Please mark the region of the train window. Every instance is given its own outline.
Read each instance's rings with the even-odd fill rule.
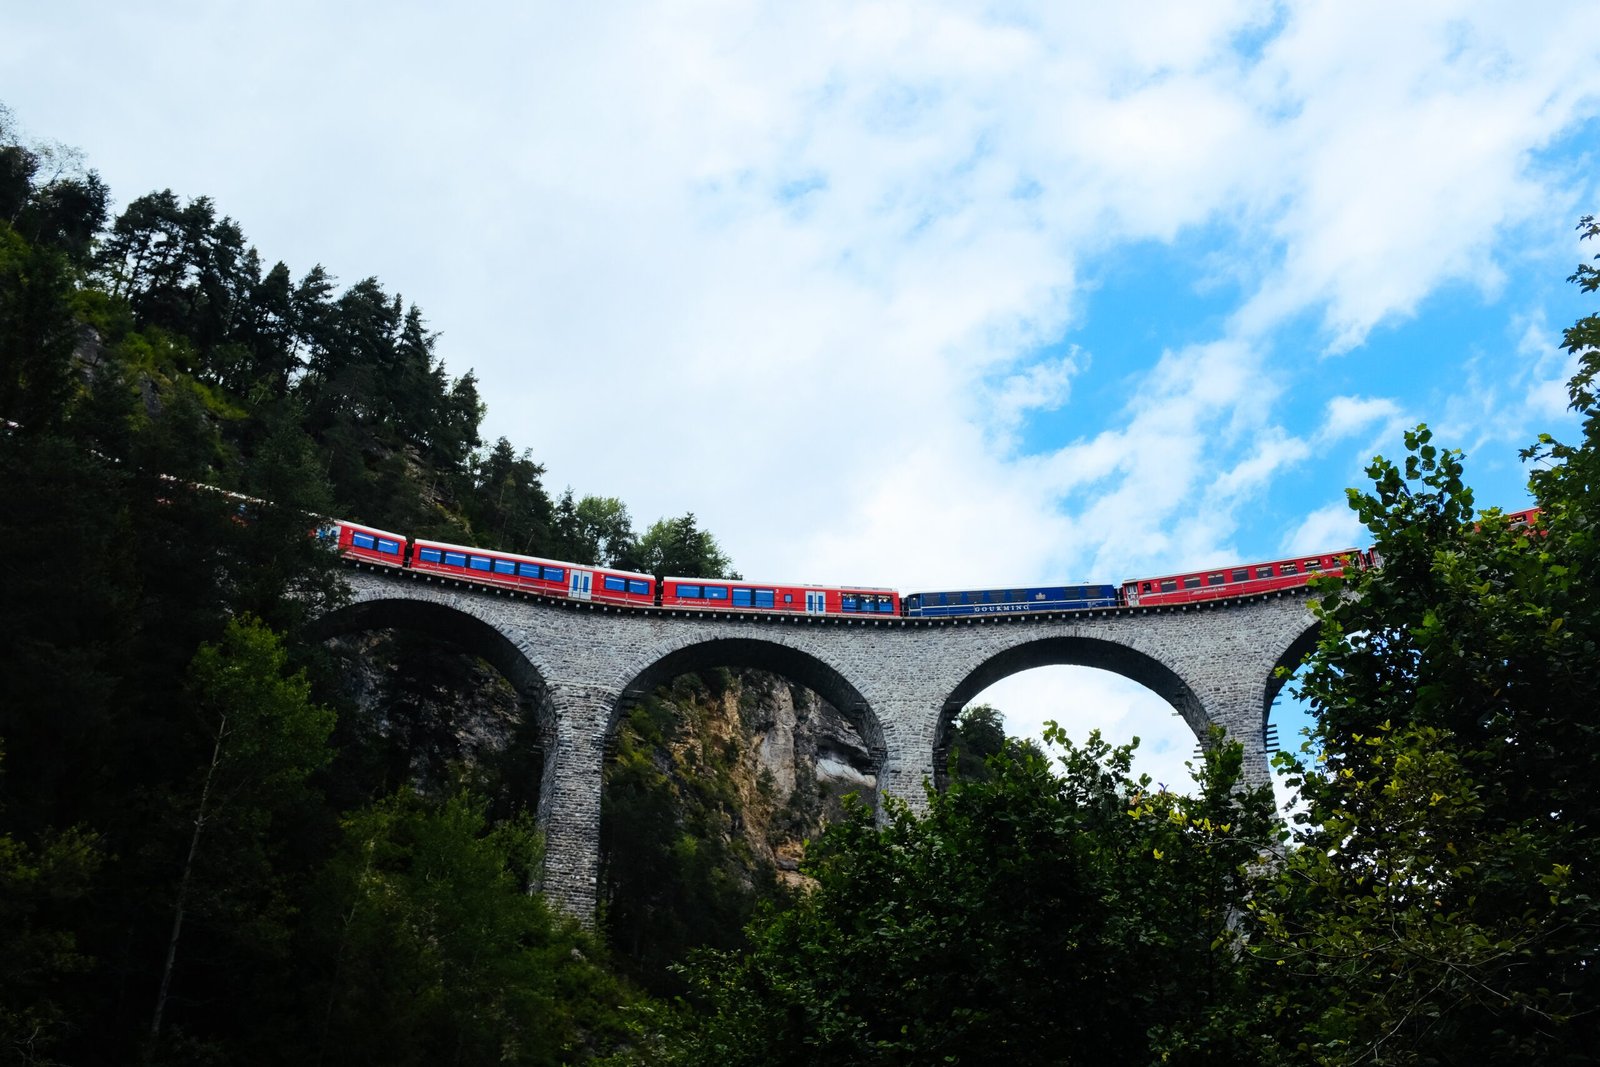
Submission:
[[[650,584],[646,581],[642,580],[630,579],[627,584],[628,586],[628,592],[632,594],[647,595],[651,592]]]
[[[1241,582],[1249,580],[1249,569],[1245,568],[1232,570],[1231,580],[1235,582]]]
[[[1145,582],[1143,585],[1143,593],[1149,593],[1153,592],[1153,583],[1149,582]]]
[[[1198,575],[1182,578],[1182,584],[1185,589],[1191,589],[1198,588],[1202,582]]]
[[[470,556],[468,564],[469,568],[474,570],[487,572],[492,570],[492,562],[488,557]]]
[[[433,563],[438,563],[442,561],[443,554],[440,549],[426,548],[419,549],[419,556],[422,561]]]
[[[776,591],[768,589],[758,589],[754,591],[754,606],[758,608],[773,608],[775,604]]]
[[[1306,571],[1321,570],[1321,559],[1309,559],[1305,561],[1305,567]]]
[[[375,539],[372,535],[359,532],[352,533],[352,543],[355,547],[367,549],[371,549],[375,548]]]
[[[680,584],[676,586],[676,595],[680,597],[689,598],[701,598],[702,594],[700,586],[694,585],[690,585]]]
[[[1163,578],[1161,581],[1161,591],[1164,593],[1176,593],[1178,590],[1178,579],[1174,578]]]
[[[1280,574],[1285,576],[1296,575],[1298,571],[1297,565],[1293,563],[1285,563],[1280,565]]]
[[[465,554],[454,552],[444,552],[444,559],[445,564],[458,567],[467,567],[467,558]]]
[[[1220,573],[1212,573],[1207,576],[1206,580],[1206,584],[1211,585],[1219,585],[1224,584],[1227,580],[1224,574]]]
[[[516,570],[517,576],[521,577],[537,579],[541,578],[541,569],[539,565],[522,563],[517,565]]]
[[[392,539],[380,538],[377,541],[377,549],[380,553],[392,555],[400,555],[400,547],[398,543]]]
[[[785,593],[783,597],[783,602],[786,604],[792,604],[794,601],[793,594]]]
[[[848,594],[841,594],[841,610],[853,612],[856,610],[856,599],[854,595]]]
[[[603,588],[608,591],[617,592],[626,592],[626,582],[623,578],[610,575],[603,576]]]
[[[733,606],[737,608],[749,608],[755,606],[755,590],[751,589],[735,589],[733,592]]]
[[[1274,576],[1272,565],[1264,565],[1256,567],[1256,576],[1258,579],[1265,578],[1270,578]]]
[[[728,600],[728,587],[712,586],[704,586],[704,595],[707,600]]]
[[[542,567],[542,576],[544,580],[553,581],[565,581],[565,572],[564,568],[552,567]]]
[[[494,567],[494,571],[501,574],[514,575],[516,568],[513,561],[497,559],[493,561]]]
[[[888,596],[879,596],[877,599],[879,613],[894,613],[893,599]]]

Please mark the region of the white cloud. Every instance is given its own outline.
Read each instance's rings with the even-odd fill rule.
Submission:
[[[1366,431],[1375,424],[1381,426],[1386,434],[1404,419],[1401,409],[1391,397],[1335,396],[1326,404],[1327,418],[1315,437],[1319,445],[1325,445]]]
[[[1285,556],[1314,552],[1325,552],[1351,547],[1360,547],[1370,540],[1356,515],[1345,501],[1318,508],[1310,514],[1282,541],[1280,551]]]

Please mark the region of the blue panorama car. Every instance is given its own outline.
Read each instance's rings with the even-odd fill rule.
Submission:
[[[1112,608],[1119,606],[1118,589],[1115,585],[1076,585],[1022,588],[913,593],[903,598],[904,614],[909,617],[935,617],[1001,613]]]

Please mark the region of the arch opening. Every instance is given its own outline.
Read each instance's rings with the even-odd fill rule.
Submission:
[[[342,673],[351,686],[343,695],[364,712],[354,723],[342,724],[352,756],[345,775],[352,789],[388,791],[406,784],[427,792],[443,792],[465,784],[485,796],[497,818],[528,809],[543,824],[551,816],[544,789],[552,780],[557,747],[550,743],[555,723],[543,674],[505,634],[470,614],[442,604],[397,598],[362,601],[334,610],[311,624],[307,635],[329,644],[352,665]]]
[[[824,661],[773,641],[722,637],[673,649],[641,668],[624,688],[610,721],[601,806],[599,895],[606,936],[620,965],[636,981],[659,995],[685,992],[669,964],[697,945],[731,948],[737,932],[762,901],[778,902],[799,889],[803,845],[841,811],[840,797],[851,792],[874,806],[882,758],[881,731],[872,710],[857,689]]]
[[[1269,763],[1276,752],[1283,751],[1298,754],[1309,730],[1316,724],[1309,702],[1295,695],[1306,672],[1306,659],[1316,646],[1320,628],[1314,624],[1292,642],[1280,658],[1267,684],[1264,696],[1263,723],[1265,746]],[[1279,812],[1292,822],[1292,815],[1301,807],[1295,792],[1289,785],[1285,774],[1274,766],[1271,775],[1274,796]]]
[[[831,666],[804,652],[776,642],[741,638],[720,638],[690,644],[662,656],[640,671],[626,686],[608,725],[608,737],[612,734],[626,709],[678,676],[720,668],[760,671],[776,675],[813,693],[844,715],[871,751],[882,755],[883,732],[868,702],[854,686]]]
[[[948,784],[948,762],[954,721],[963,708],[985,702],[1004,712],[1007,734],[1037,739],[1045,719],[1059,722],[1075,742],[1082,742],[1095,727],[1113,744],[1125,744],[1138,735],[1141,744],[1135,755],[1135,771],[1177,790],[1192,788],[1193,780],[1183,763],[1193,758],[1209,724],[1201,703],[1188,684],[1168,666],[1128,646],[1091,638],[1055,637],[1015,646],[979,665],[945,700],[936,731],[934,759],[936,783],[942,789]]]
[[[1110,744],[1121,747],[1138,739],[1133,761],[1133,774],[1148,774],[1156,784],[1179,793],[1193,790],[1195,780],[1186,764],[1194,761],[1200,746],[1195,734],[1170,703],[1144,685],[1104,669],[1071,665],[1043,666],[1008,676],[979,693],[967,708],[987,704],[1003,712],[1005,735],[1039,743],[1045,721],[1055,721],[1075,744],[1082,744],[1094,729]],[[949,763],[947,755],[939,755],[940,788],[947,784]]]

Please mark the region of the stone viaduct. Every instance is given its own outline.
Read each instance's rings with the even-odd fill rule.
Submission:
[[[543,888],[554,903],[591,922],[597,895],[602,777],[607,742],[625,709],[661,684],[684,672],[720,666],[764,668],[814,691],[850,718],[876,759],[880,795],[891,793],[917,808],[925,803],[923,788],[941,766],[945,732],[957,712],[984,688],[1010,675],[1042,665],[1082,665],[1105,669],[1139,682],[1169,702],[1203,741],[1214,723],[1244,745],[1246,775],[1257,784],[1270,780],[1264,740],[1267,710],[1281,685],[1274,668],[1297,663],[1315,640],[1316,624],[1302,589],[1190,605],[941,619],[851,618],[624,607],[550,598],[411,572],[357,565],[348,578],[352,599],[317,622],[319,637],[380,628],[412,628],[452,641],[494,664],[516,688],[543,741],[544,767],[538,817],[547,839]]]

